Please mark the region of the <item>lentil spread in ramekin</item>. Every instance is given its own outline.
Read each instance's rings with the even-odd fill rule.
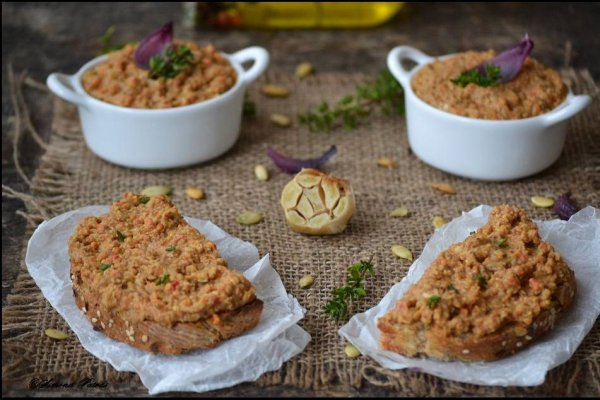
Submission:
[[[87,93],[98,99],[115,105],[132,108],[157,109],[179,107],[204,101],[215,97],[229,90],[236,82],[236,71],[227,59],[218,52],[212,44],[202,47],[192,42],[184,41],[174,41],[176,45],[184,44],[189,47],[194,57],[192,63],[172,78],[161,77],[154,80],[150,75],[150,71],[139,68],[134,61],[134,53],[137,45],[131,44],[120,50],[110,54],[107,61],[97,65],[85,72],[82,78],[82,84]]]
[[[464,88],[454,84],[451,80],[495,56],[494,50],[484,52],[468,51],[444,60],[439,59],[426,65],[414,75],[411,82],[413,91],[419,98],[435,108],[458,115],[472,118],[494,120],[510,120],[528,118],[543,114],[555,108],[566,99],[567,89],[557,72],[530,58],[526,60],[520,73],[510,82],[484,88],[470,83]]]

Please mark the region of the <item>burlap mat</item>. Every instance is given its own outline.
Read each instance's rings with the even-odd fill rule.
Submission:
[[[279,128],[268,120],[272,112],[295,115],[325,99],[332,101],[352,92],[356,83],[365,82],[365,75],[319,74],[300,81],[291,75],[271,72],[261,80],[283,84],[291,89],[292,95],[286,99],[269,99],[259,94],[256,84],[249,91],[250,98],[257,103],[257,117],[245,119],[240,140],[232,150],[213,162],[180,170],[153,172],[126,169],[112,165],[96,157],[86,148],[81,135],[76,109],[56,99],[52,141],[32,181],[33,200],[28,203],[29,218],[36,222],[76,208],[94,204],[110,204],[127,191],[138,191],[148,185],[170,185],[175,188],[172,198],[184,215],[209,219],[230,233],[257,246],[261,254],[269,254],[286,287],[307,309],[306,318],[299,324],[313,336],[304,352],[284,364],[280,370],[263,375],[258,382],[265,385],[285,384],[307,389],[350,390],[368,382],[401,395],[598,395],[600,391],[600,327],[597,322],[570,361],[549,372],[544,385],[533,388],[500,388],[460,384],[413,371],[392,371],[383,369],[366,357],[348,360],[343,351],[345,343],[337,334],[339,326],[322,312],[331,290],[345,281],[347,266],[360,260],[373,258],[377,277],[367,280],[368,297],[352,306],[351,313],[361,312],[375,305],[389,289],[405,275],[409,264],[390,253],[391,244],[400,243],[411,249],[417,258],[434,229],[430,219],[438,214],[449,220],[480,204],[494,205],[508,203],[523,207],[533,218],[546,219],[556,218],[551,211],[533,207],[529,201],[532,195],[559,195],[570,190],[577,204],[600,206],[600,102],[596,99],[588,109],[572,121],[564,152],[559,161],[546,171],[530,178],[508,183],[483,183],[451,176],[425,165],[409,151],[404,118],[374,117],[369,124],[354,131],[314,134],[295,124],[292,128]],[[3,311],[3,382],[11,387],[30,385],[32,379],[53,378],[57,383],[88,378],[107,384],[109,392],[144,393],[136,374],[120,373],[86,352],[75,337],[62,341],[53,341],[43,334],[50,327],[68,331],[68,327],[43,297],[24,266]],[[334,143],[339,151],[326,167],[326,171],[350,180],[356,192],[357,212],[346,232],[333,237],[310,237],[293,233],[287,228],[279,203],[280,192],[290,176],[277,170],[264,153],[268,143],[283,152],[298,157],[318,155]],[[565,70],[563,76],[576,93],[598,94],[598,90],[587,71]],[[236,215],[245,210],[257,210],[265,214],[263,223],[247,227],[236,224]],[[450,182],[459,192],[452,196],[433,191],[429,184],[436,181]],[[255,179],[252,168],[259,163],[269,166],[272,177],[266,184]],[[192,201],[183,192],[188,185],[202,187],[208,196],[205,201]],[[412,212],[410,218],[390,219],[387,212],[402,204]],[[298,289],[298,280],[307,273],[316,277],[314,286],[307,290]],[[386,169],[377,166],[376,158],[387,157],[398,161],[398,168]]]

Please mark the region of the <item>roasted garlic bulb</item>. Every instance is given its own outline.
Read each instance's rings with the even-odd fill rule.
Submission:
[[[346,180],[331,176],[314,169],[303,169],[284,187],[281,198],[281,204],[284,210],[287,223],[293,231],[314,235],[324,235],[341,233],[346,227],[355,210],[354,194],[350,183]]]

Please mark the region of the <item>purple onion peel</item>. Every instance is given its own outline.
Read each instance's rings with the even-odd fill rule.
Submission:
[[[272,160],[278,168],[285,172],[292,174],[299,172],[304,168],[313,168],[318,169],[328,161],[337,151],[336,146],[332,145],[323,155],[317,158],[305,159],[294,159],[286,156],[278,152],[270,146],[267,149],[267,154]]]
[[[579,209],[572,201],[570,197],[571,193],[568,192],[560,196],[556,200],[553,208],[554,212],[558,215],[560,219],[564,220],[568,220],[572,215],[576,213]]]
[[[163,50],[173,42],[173,22],[169,22],[161,27],[161,28],[145,37],[139,44],[136,49],[134,56],[134,60],[137,66],[143,69],[148,69],[150,68],[149,64],[152,57],[162,54]]]
[[[494,65],[500,68],[500,82],[505,83],[510,82],[520,71],[526,59],[534,48],[534,44],[527,33],[517,46],[503,52],[476,67],[477,71],[484,77],[486,74],[486,65]]]

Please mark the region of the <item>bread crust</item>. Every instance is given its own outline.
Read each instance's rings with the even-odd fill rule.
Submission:
[[[485,302],[495,305],[496,309],[490,306],[488,313],[500,313],[503,317],[496,328],[488,332],[476,334],[473,328],[467,328],[460,334],[456,334],[447,326],[453,318],[463,318],[463,327],[481,320],[471,319],[472,309],[482,305],[475,302],[458,311],[453,308],[458,304],[464,305],[458,298],[461,293],[448,293],[448,284],[446,278],[462,268],[461,262],[466,263],[470,258],[459,256],[455,259],[449,252],[459,253],[454,246],[440,254],[416,284],[398,302],[395,308],[378,320],[382,348],[408,356],[425,355],[443,360],[476,361],[491,361],[508,356],[525,348],[552,329],[560,313],[572,305],[576,292],[575,274],[549,244],[542,242],[539,238],[535,224],[526,218],[522,210],[502,205],[493,211],[487,226],[480,229],[475,235],[485,236],[500,231],[509,239],[511,245],[501,251],[511,251],[510,247],[519,248],[519,240],[524,237],[540,249],[544,249],[544,256],[518,271],[529,274],[523,277],[521,286],[515,289],[514,295],[508,297],[510,304],[494,303],[495,296],[504,295],[503,281],[496,282],[493,274],[487,279],[500,287],[483,287],[479,295],[483,296],[486,290],[492,291],[497,290],[498,294],[480,298]],[[539,282],[535,280],[533,285],[536,291],[531,288],[533,277],[545,272],[556,275],[556,279],[547,281],[550,287],[555,286],[547,302],[543,301],[535,302],[538,297],[549,296],[536,286]],[[522,310],[529,317],[519,318],[505,310],[515,306],[517,300],[526,296],[531,300],[531,309]],[[429,297],[431,293],[439,293],[439,303],[432,307],[411,308],[411,299]],[[409,323],[405,322],[415,310],[423,311],[433,307],[431,320],[421,315],[422,320],[415,318]],[[452,317],[443,318],[449,308],[457,313]],[[506,214],[510,215],[511,226],[505,230]],[[481,243],[477,247],[469,247],[469,251],[477,252],[481,250]],[[500,270],[497,275],[504,277],[510,266],[505,270]],[[481,238],[471,237],[467,240],[484,240]],[[455,271],[443,273],[452,267]],[[528,241],[524,246],[533,248]],[[518,259],[525,265],[529,261]],[[469,296],[466,290],[462,295]],[[497,309],[503,309],[501,314]]]
[[[125,320],[115,313],[111,313],[104,310],[95,302],[86,300],[80,295],[74,285],[73,291],[77,306],[92,324],[94,330],[102,332],[112,339],[126,343],[141,350],[158,354],[175,355],[198,349],[208,349],[216,347],[220,342],[239,335],[244,332],[255,327],[259,322],[263,307],[263,302],[258,299],[234,311],[216,314],[212,317],[194,322],[186,322],[176,323],[172,326],[167,326],[151,321],[132,322]]]

